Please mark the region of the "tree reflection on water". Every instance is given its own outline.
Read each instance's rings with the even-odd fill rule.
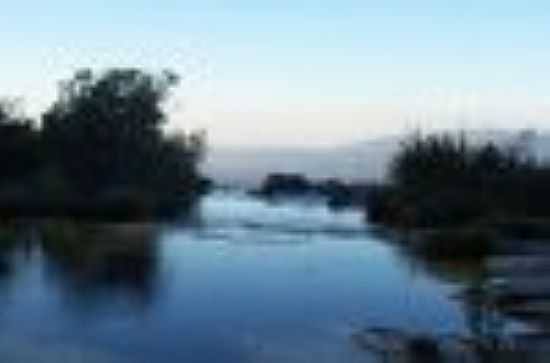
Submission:
[[[28,251],[29,247],[30,234],[28,229],[18,223],[5,223],[0,225],[0,281],[5,282],[9,281],[15,272],[14,258],[14,254],[18,249],[22,252]]]
[[[75,301],[89,306],[107,297],[113,299],[117,297],[132,303],[144,304],[149,301],[154,293],[157,280],[158,258],[158,246],[155,242],[158,233],[158,226],[151,224],[103,224],[61,221],[48,221],[34,224],[20,225],[16,228],[3,229],[3,237],[0,249],[0,276],[7,280],[13,277],[16,265],[30,259],[33,254],[37,255],[42,259],[44,278]]]

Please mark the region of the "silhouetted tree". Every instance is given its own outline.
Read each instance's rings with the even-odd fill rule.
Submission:
[[[16,115],[14,104],[8,101],[0,102],[0,155],[2,162],[2,167],[0,171],[0,184],[21,182],[23,178],[27,178],[40,166],[39,141],[39,134],[34,128],[31,120],[25,117]]]
[[[260,193],[269,196],[274,196],[278,194],[285,195],[295,195],[310,192],[312,188],[311,182],[302,174],[290,173],[274,173],[267,175],[260,188]]]
[[[199,136],[181,136],[177,139],[166,139],[161,128],[168,121],[162,106],[171,89],[178,83],[178,76],[170,71],[155,75],[136,69],[124,69],[113,69],[99,74],[87,69],[78,71],[72,79],[62,83],[57,101],[43,116],[43,134],[52,156],[62,167],[63,172],[79,192],[94,193],[103,192],[121,187],[134,188],[142,192],[169,195],[185,185],[192,189],[198,176],[196,165],[202,150],[202,144],[192,142]]]
[[[519,152],[517,147],[504,147],[491,142],[480,144],[469,144],[463,134],[456,136],[449,134],[434,134],[425,136],[417,133],[402,143],[401,147],[394,157],[390,167],[391,188],[380,189],[375,193],[371,193],[368,208],[370,218],[377,221],[386,221],[390,223],[424,227],[460,225],[491,216],[520,217],[550,217],[550,208],[541,196],[550,193],[550,167],[536,163],[525,151],[525,146]]]

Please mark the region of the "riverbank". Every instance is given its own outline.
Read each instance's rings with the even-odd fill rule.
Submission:
[[[172,89],[177,85],[179,77],[170,71],[153,73],[135,68],[114,68],[96,72],[90,69],[80,69],[69,79],[61,81],[57,98],[37,119],[26,118],[11,102],[0,101],[0,154],[4,157],[0,177],[0,218],[37,217],[65,217],[79,219],[115,219],[129,220],[170,216],[199,198],[211,183],[200,173],[199,166],[205,153],[206,140],[204,132],[167,132],[163,126],[168,120],[163,104]]]
[[[128,197],[124,196],[88,198],[73,198],[50,200],[31,200],[27,198],[17,199],[0,199],[0,218],[5,220],[41,218],[66,218],[74,220],[119,221],[142,221],[146,220],[172,218],[180,215],[184,215],[193,208],[201,196],[194,196],[190,200],[188,195],[184,198],[173,197],[167,200],[147,197],[143,195],[138,197]]]
[[[455,230],[455,236],[450,229],[443,231],[411,231],[406,240],[403,234],[386,230],[385,234],[403,254],[411,257],[411,263],[459,287],[458,291],[449,296],[464,306],[465,311],[470,311],[478,322],[469,335],[437,334],[432,331],[419,329],[400,329],[384,326],[359,330],[353,336],[353,340],[360,347],[379,356],[386,362],[460,362],[465,363],[498,362],[546,362],[550,349],[550,282],[550,245],[546,239],[494,238],[497,235],[480,237],[477,232]],[[511,330],[504,328],[508,320],[518,325]],[[436,239],[445,235],[452,240]],[[466,242],[460,240],[467,237],[471,239]]]
[[[511,334],[504,339],[496,340],[491,338],[483,339],[476,339],[464,336],[449,335],[443,336],[436,336],[402,330],[378,328],[372,328],[357,333],[352,337],[359,347],[375,354],[382,362],[389,363],[506,363],[528,362],[533,363],[545,363],[550,352],[550,335],[537,333],[525,334]]]

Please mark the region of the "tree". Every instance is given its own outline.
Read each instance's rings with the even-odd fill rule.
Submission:
[[[127,187],[153,193],[168,193],[177,189],[183,178],[194,178],[198,176],[196,169],[198,158],[195,151],[191,151],[186,141],[175,147],[173,141],[166,138],[161,127],[168,121],[162,105],[173,87],[177,85],[179,77],[168,70],[158,74],[151,74],[137,69],[112,69],[102,73],[95,73],[88,69],[77,71],[73,78],[61,84],[58,99],[43,116],[43,134],[52,156],[58,162],[67,178],[72,181],[78,192],[99,193],[118,187]]]
[[[3,100],[0,104],[0,153],[2,160],[2,169],[0,173],[0,184],[20,182],[22,178],[27,178],[30,174],[38,168],[40,163],[39,150],[39,137],[38,133],[34,128],[31,120],[23,116],[17,115],[16,106],[13,102]]]

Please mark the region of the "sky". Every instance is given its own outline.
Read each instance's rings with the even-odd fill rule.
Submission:
[[[346,0],[334,1],[312,0],[171,1],[120,0],[70,1],[0,0],[0,30],[3,70],[0,85],[0,97],[21,98],[23,107],[32,115],[39,115],[55,99],[59,81],[70,77],[77,68],[90,67],[99,70],[115,67],[135,66],[154,71],[170,68],[182,75],[182,82],[166,106],[171,119],[169,129],[206,129],[211,144],[225,146],[279,146],[286,145],[310,147],[344,144],[414,129],[483,128],[548,128],[550,124],[550,44],[550,2],[493,0],[475,1]]]

